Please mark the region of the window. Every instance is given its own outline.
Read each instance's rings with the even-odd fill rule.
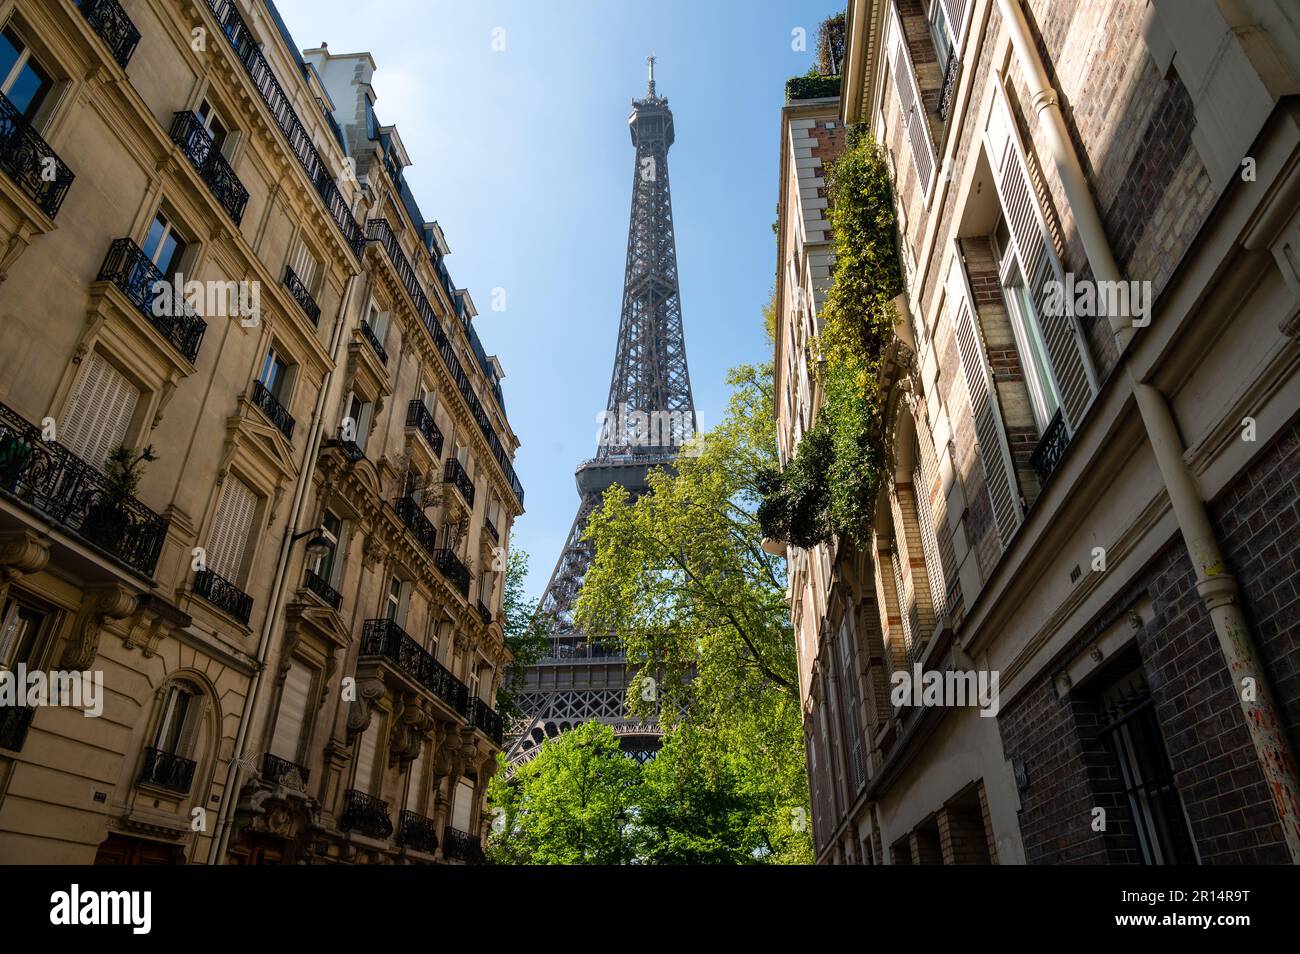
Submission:
[[[257,497],[251,488],[233,474],[226,474],[207,549],[206,564],[208,568],[231,583],[238,585],[242,577],[244,559],[257,505]]]
[[[1010,240],[1010,234],[1005,218],[1000,215],[992,239],[993,248],[999,264],[999,275],[1018,350],[1024,366],[1025,380],[1040,435],[1044,433],[1062,403],[1053,374],[1040,323]]]
[[[391,577],[385,604],[385,618],[401,626],[405,620],[409,599],[410,585],[395,577]]]
[[[469,699],[480,699],[480,664],[476,659],[469,675]]]
[[[287,404],[290,392],[290,383],[292,367],[273,347],[268,352],[264,360],[258,379],[266,388],[269,393],[283,406]]]
[[[949,26],[943,6],[940,0],[931,0],[931,15],[930,28],[937,58],[940,69],[945,69],[953,50]]]
[[[295,659],[290,664],[283,686],[270,752],[274,755],[297,764],[312,687],[312,671]]]
[[[367,323],[375,339],[382,347],[386,345],[387,332],[390,321],[390,311],[381,311],[372,305]]]
[[[36,663],[36,651],[41,637],[51,617],[48,613],[42,611],[10,597],[5,603],[3,613],[0,617],[0,670],[15,670],[19,664],[32,665]]]
[[[166,214],[160,211],[156,215],[150,227],[142,249],[146,257],[155,264],[164,275],[172,276],[181,270],[182,260],[189,244],[178,232]]]
[[[211,147],[224,154],[227,145],[230,139],[230,131],[208,99],[204,99],[201,104],[196,114],[202,127],[211,137]]]
[[[438,634],[439,628],[439,624],[435,622],[429,626],[429,635],[428,650],[431,656],[437,661],[441,662],[441,642]]]
[[[315,296],[319,291],[317,281],[320,270],[320,264],[305,243],[300,241],[290,260],[289,266],[301,283],[311,295]]]
[[[343,538],[343,524],[340,518],[331,512],[325,511],[321,523],[324,537],[332,544],[329,551],[314,559],[311,569],[313,573],[328,584],[334,586],[341,571],[342,560],[338,558],[340,542]]]
[[[469,833],[472,822],[475,792],[475,784],[471,779],[462,778],[457,781],[454,797],[451,827],[459,831]]]
[[[373,786],[374,767],[381,728],[378,714],[373,714],[369,725],[357,742],[353,788],[370,795]]]
[[[202,711],[202,699],[197,690],[187,684],[178,683],[171,686],[165,698],[162,718],[155,736],[154,748],[161,752],[189,759],[193,752]]]
[[[124,444],[140,397],[140,391],[97,351],[92,351],[85,360],[60,426],[61,442],[86,462],[102,470],[111,452]]]
[[[370,427],[370,420],[372,412],[372,404],[354,393],[350,399],[348,417],[352,423],[354,432],[353,441],[364,451]]]
[[[51,75],[33,56],[31,50],[11,23],[0,32],[0,89],[23,117],[31,122],[39,111],[54,85]]]
[[[425,748],[421,747],[419,754],[411,763],[409,767],[409,784],[405,802],[406,811],[419,812],[421,796],[423,792],[424,780]]]

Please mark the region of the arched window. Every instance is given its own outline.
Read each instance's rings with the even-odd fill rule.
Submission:
[[[201,729],[208,701],[206,694],[195,684],[187,680],[176,680],[168,686],[163,695],[160,716],[154,731],[151,745],[146,747],[139,782],[187,795],[191,789],[198,760]]]

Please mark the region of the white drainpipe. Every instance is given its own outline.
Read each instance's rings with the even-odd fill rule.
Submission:
[[[1127,347],[1135,332],[1130,320],[1113,314],[1109,321],[1118,345],[1123,370],[1130,383],[1173,510],[1196,572],[1196,588],[1212,621],[1237,693],[1264,778],[1272,795],[1293,863],[1300,863],[1300,784],[1297,780],[1295,759],[1238,600],[1238,582],[1226,567],[1195,478],[1187,466],[1174,418],[1164,395],[1154,386],[1134,379],[1127,357]],[[1124,278],[1115,260],[1082,169],[1071,143],[1057,98],[1035,47],[1019,0],[996,0],[1014,47],[1016,59],[1028,83],[1030,103],[1039,116],[1052,159],[1074,217],[1095,280],[1118,282]],[[1253,699],[1246,699],[1246,679],[1253,680]]]
[[[245,698],[234,747],[228,768],[208,863],[220,865],[225,863],[232,826],[231,821],[238,801],[241,761],[247,755],[249,727],[268,682],[264,679],[272,637],[289,588],[285,585],[294,534],[298,532],[308,497],[308,489],[315,470],[313,463],[318,453],[324,428],[324,411],[338,363],[349,311],[357,285],[364,275],[358,272],[349,279],[334,326],[330,348],[331,364],[322,381],[291,507],[289,519],[280,548],[276,571],[261,632],[252,682]]]

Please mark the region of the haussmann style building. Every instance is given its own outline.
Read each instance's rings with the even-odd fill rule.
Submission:
[[[1227,5],[1199,0],[851,0],[839,94],[794,100],[782,111],[776,369],[781,455],[788,461],[823,402],[812,354],[834,265],[825,172],[845,147],[846,124],[869,128],[891,172],[903,282],[894,336],[882,358],[880,429],[890,457],[866,548],[838,539],[811,549],[789,548],[791,609],[797,636],[818,861],[849,864],[1292,863],[1300,859],[1296,764],[1300,735],[1300,37],[1294,4],[1272,0]],[[996,707],[894,704],[895,675],[923,671],[999,675]],[[1129,308],[1087,307],[1082,288],[1130,294]]]
[[[98,714],[69,705],[0,705],[0,863],[461,863],[479,858],[485,788],[503,738],[493,699],[508,655],[500,620],[506,545],[524,496],[511,464],[518,445],[505,414],[500,366],[478,340],[472,298],[449,277],[445,235],[423,216],[402,172],[411,161],[396,128],[378,121],[371,55],[298,50],[271,2],[257,0],[3,0],[0,12],[0,675],[39,670],[103,683]]]

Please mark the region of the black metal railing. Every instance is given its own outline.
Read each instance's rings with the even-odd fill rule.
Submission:
[[[1040,486],[1044,486],[1058,465],[1070,442],[1070,435],[1061,408],[1056,412],[1031,456],[1029,462],[1039,479]]]
[[[172,280],[165,276],[130,238],[120,238],[113,241],[96,280],[111,282],[124,294],[144,317],[192,364],[196,362],[207,324],[174,289]]]
[[[485,516],[484,523],[484,528],[495,542],[499,542],[500,538],[499,530],[491,518]]]
[[[240,225],[249,197],[248,192],[214,142],[212,134],[205,128],[197,115],[189,111],[179,111],[174,114],[170,135],[211,191],[214,197],[236,225]]]
[[[305,575],[305,587],[321,599],[334,610],[340,610],[342,599],[341,594],[335,589],[322,577],[308,568]]]
[[[295,425],[294,419],[265,385],[259,380],[254,382],[252,390],[252,403],[279,429],[286,439],[291,440]]]
[[[480,597],[476,602],[476,609],[480,618],[485,625],[490,625],[493,620],[493,614]]]
[[[409,497],[401,497],[393,501],[392,505],[395,511],[406,527],[416,538],[421,547],[433,558],[437,550],[437,530],[424,514],[417,502]]]
[[[345,808],[339,820],[339,825],[342,830],[353,831],[381,840],[387,840],[393,833],[393,824],[388,812],[388,803],[359,790],[351,789],[344,792]]]
[[[468,688],[397,624],[389,619],[371,619],[364,622],[360,655],[383,658],[461,714],[465,714],[469,699]]]
[[[475,498],[475,488],[473,482],[467,473],[464,467],[457,458],[451,457],[446,461],[444,471],[444,481],[453,484],[461,494],[469,508],[473,509]]]
[[[233,0],[207,0],[207,4],[268,111],[274,124],[280,129],[291,151],[304,170],[346,243],[360,259],[365,237],[327,165],[313,144],[311,135],[302,123],[260,48],[260,40],[249,28],[239,13]]]
[[[196,572],[193,589],[194,593],[202,597],[208,602],[244,624],[248,624],[253,603],[252,597],[245,593],[237,586],[210,569]]]
[[[310,777],[310,773],[308,769],[291,761],[274,755],[268,752],[264,755],[261,768],[262,779],[267,782],[280,784],[290,788],[305,789]]]
[[[114,487],[105,475],[58,442],[43,440],[41,430],[8,407],[0,403],[0,490],[149,577],[153,574],[167,531],[167,522],[135,498]]]
[[[178,755],[147,746],[144,751],[144,763],[137,781],[142,784],[149,784],[181,794],[187,794],[191,788],[197,763]]]
[[[127,66],[140,40],[140,34],[117,0],[74,0],[89,25],[108,47],[114,60],[123,68]]]
[[[55,217],[75,177],[71,171],[8,98],[0,92],[0,167],[31,200],[51,219]]]
[[[35,712],[34,708],[15,705],[0,706],[0,748],[19,753],[22,749]]]
[[[444,855],[449,858],[462,860],[470,864],[477,864],[483,861],[483,853],[480,839],[463,831],[448,827],[445,834]]]
[[[468,569],[452,550],[447,548],[441,548],[434,551],[433,556],[435,565],[446,579],[460,592],[463,597],[468,597],[471,576]]]
[[[388,360],[388,354],[373,329],[368,322],[362,321],[360,324],[360,330],[362,335],[368,342],[375,353],[379,358],[382,364],[386,367]]]
[[[286,265],[283,283],[299,306],[311,321],[313,325],[318,325],[321,311],[319,306],[312,297],[306,287],[290,266]]]
[[[433,452],[435,458],[441,458],[444,443],[444,437],[437,425],[432,414],[421,400],[411,400],[408,405],[406,427],[415,429],[425,438]]]
[[[404,810],[399,814],[399,831],[396,841],[397,845],[432,854],[437,851],[438,841],[436,833],[436,823],[431,819],[412,811]]]
[[[940,100],[938,106],[938,115],[941,120],[946,121],[950,113],[957,85],[959,70],[960,59],[955,50],[949,57],[944,74],[944,81]]]
[[[496,712],[482,699],[474,698],[469,700],[466,714],[470,725],[480,730],[497,744],[501,745],[503,734],[503,721],[500,715]]]

